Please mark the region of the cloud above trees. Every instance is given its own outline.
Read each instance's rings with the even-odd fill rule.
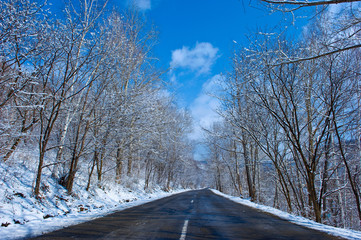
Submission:
[[[210,43],[204,42],[198,43],[198,41],[193,49],[187,46],[183,46],[181,49],[177,49],[172,52],[172,59],[170,65],[171,68],[179,68],[188,69],[199,74],[209,73],[213,64],[214,64],[219,55],[218,56],[219,49],[215,47]]]

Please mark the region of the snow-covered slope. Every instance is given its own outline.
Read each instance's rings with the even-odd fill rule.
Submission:
[[[212,189],[214,193],[224,197],[233,201],[259,210],[265,212],[275,215],[281,218],[302,226],[329,233],[328,234],[354,240],[361,240],[361,232],[359,231],[345,229],[339,228],[334,227],[318,223],[308,219],[298,216],[293,215],[274,208],[254,203],[248,200],[242,199],[241,198],[227,195],[220,192]]]
[[[0,162],[0,239],[14,239],[25,238],[38,235],[68,226],[82,222],[105,215],[114,211],[120,210],[151,201],[173,194],[178,191],[171,192],[171,193],[156,189],[150,192],[143,191],[141,185],[129,189],[116,184],[110,185],[104,185],[101,189],[97,187],[93,187],[89,192],[85,190],[85,186],[75,185],[74,196],[69,196],[64,188],[48,175],[44,174],[43,181],[44,185],[42,189],[42,194],[40,199],[36,199],[32,193],[34,178],[34,172],[24,164],[20,165],[12,165]]]

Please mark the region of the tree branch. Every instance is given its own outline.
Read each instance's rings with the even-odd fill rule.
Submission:
[[[343,3],[347,3],[358,2],[361,0],[338,0],[320,1],[311,1],[313,2],[305,1],[288,1],[270,0],[261,0],[261,1],[272,4],[289,5],[297,5],[302,7],[306,7],[323,5],[338,4]]]
[[[357,48],[361,48],[361,44],[358,44],[339,49],[332,51],[331,51],[317,55],[309,57],[296,59],[291,59],[287,61],[286,61],[271,65],[272,66],[279,66],[284,64],[288,64],[297,63],[299,62],[312,60],[327,56],[338,53],[346,51]]]

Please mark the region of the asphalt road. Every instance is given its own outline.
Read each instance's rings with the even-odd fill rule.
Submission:
[[[92,221],[62,229],[33,239],[37,239],[132,239],[200,239],[288,239],[340,239],[290,223],[277,217],[257,211],[253,209],[233,202],[205,189],[181,193],[142,205],[118,212],[109,215]]]

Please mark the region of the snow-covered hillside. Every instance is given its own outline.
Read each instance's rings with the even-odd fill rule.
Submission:
[[[164,192],[160,188],[147,191],[142,190],[141,183],[131,188],[125,188],[120,185],[115,185],[108,184],[101,187],[103,188],[93,187],[88,193],[82,185],[76,184],[73,196],[68,195],[66,190],[53,179],[51,178],[50,173],[44,175],[42,193],[41,197],[37,199],[33,196],[34,172],[25,164],[6,163],[0,162],[0,239],[15,239],[34,236],[51,231],[99,217],[114,211],[123,209],[164,197],[175,193],[177,191],[169,192]]]

